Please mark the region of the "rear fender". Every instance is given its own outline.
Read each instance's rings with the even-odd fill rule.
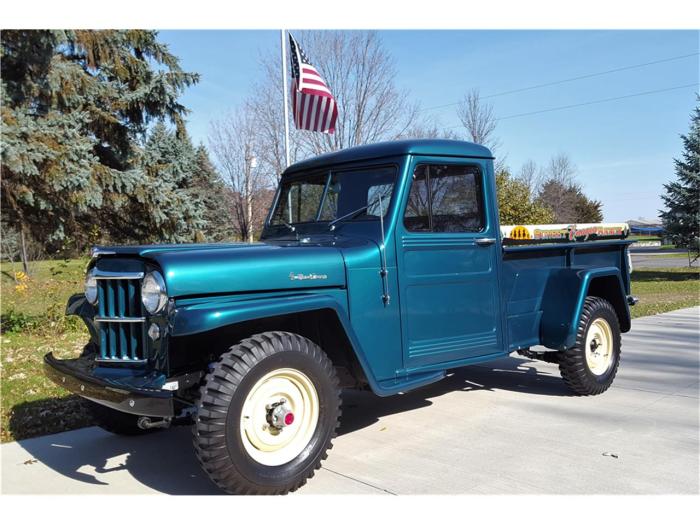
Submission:
[[[564,350],[573,346],[576,340],[576,332],[586,297],[592,295],[608,300],[616,310],[622,333],[630,330],[630,313],[619,268],[613,267],[604,267],[595,269],[584,269],[570,268],[553,271],[547,283],[542,302],[543,313],[540,328],[540,340],[543,345],[551,349]]]

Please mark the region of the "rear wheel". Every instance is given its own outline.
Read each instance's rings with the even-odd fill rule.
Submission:
[[[231,494],[283,494],[297,489],[313,476],[332,445],[340,415],[340,391],[333,364],[314,342],[295,334],[284,332],[266,332],[242,341],[225,353],[207,376],[197,406],[198,410],[193,439],[196,453],[204,469],[218,486]]]
[[[577,330],[576,345],[560,354],[559,366],[562,377],[568,386],[579,395],[594,395],[601,394],[609,388],[615,377],[619,364],[621,352],[621,334],[617,315],[612,305],[602,298],[590,296],[586,298]]]

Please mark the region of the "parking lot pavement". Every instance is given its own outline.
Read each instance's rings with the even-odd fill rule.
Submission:
[[[513,357],[458,370],[441,382],[404,395],[380,399],[367,392],[348,392],[344,397],[343,423],[327,462],[298,494],[521,494],[649,494],[698,494],[700,308],[696,307],[634,320],[632,332],[623,336],[623,360],[614,386],[600,397],[577,397],[569,395],[554,365]],[[113,436],[95,427],[2,445],[2,493],[29,494],[130,494],[153,493],[186,494],[220,494],[199,468],[191,448],[189,429],[180,427],[144,437],[128,438]]]

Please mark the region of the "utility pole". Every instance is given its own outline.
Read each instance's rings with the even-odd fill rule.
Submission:
[[[252,243],[253,241],[253,219],[252,186],[252,170],[257,167],[257,157],[246,148],[245,163],[245,190],[246,212],[246,238],[247,242]]]

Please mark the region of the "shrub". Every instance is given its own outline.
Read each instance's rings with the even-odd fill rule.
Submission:
[[[8,311],[0,316],[0,333],[14,333],[34,330],[36,323],[36,318],[14,310],[15,309],[9,309]]]

